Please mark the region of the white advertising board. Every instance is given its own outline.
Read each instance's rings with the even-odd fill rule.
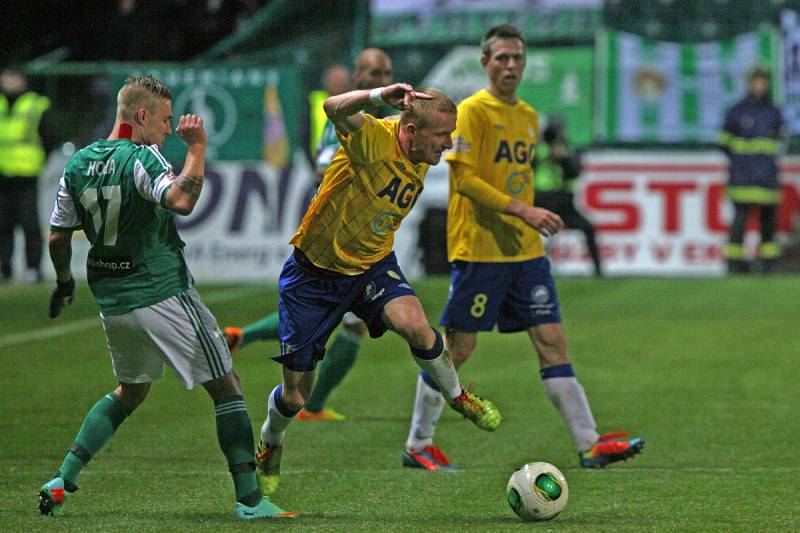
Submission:
[[[727,161],[719,152],[637,152],[616,150],[591,152],[584,157],[584,172],[575,198],[580,210],[594,223],[607,276],[719,276],[725,272],[722,251],[732,210],[725,194]],[[304,156],[298,155],[291,168],[282,172],[261,162],[233,162],[209,164],[202,197],[191,216],[177,219],[190,269],[199,282],[246,282],[275,283],[291,247],[287,244],[296,229],[313,188],[313,173]],[[446,208],[448,191],[447,164],[443,162],[429,170],[422,196],[395,236],[395,248],[401,268],[410,279],[424,274],[418,242],[421,221],[427,208]],[[567,229],[546,242],[555,272],[560,275],[590,275],[592,270],[582,233]],[[778,218],[779,241],[795,228],[800,208],[800,158],[790,157],[781,162],[783,198]],[[74,238],[73,270],[79,279],[84,279],[87,244],[79,231]],[[42,180],[40,216],[46,230],[57,179]],[[752,254],[758,239],[753,226],[746,241]],[[45,257],[42,270],[52,279],[50,263]],[[22,243],[18,238],[16,259],[21,263]]]
[[[718,276],[726,272],[721,250],[726,241],[732,208],[725,194],[727,174],[727,160],[720,152],[634,152],[608,151],[589,153],[584,160],[584,172],[576,198],[577,207],[595,224],[606,273],[610,275],[695,276]],[[564,231],[549,241],[548,248],[557,272],[563,274],[587,274],[591,272],[582,234],[574,231]],[[783,199],[779,213],[779,240],[792,230],[800,204],[800,159],[787,157],[781,164]],[[750,230],[746,241],[752,254],[758,237],[756,232]]]

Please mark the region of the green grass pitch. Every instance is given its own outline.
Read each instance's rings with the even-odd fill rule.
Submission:
[[[351,418],[341,423],[293,422],[287,435],[281,487],[273,500],[300,515],[293,521],[242,523],[233,520],[232,483],[216,441],[212,403],[203,391],[184,392],[170,372],[79,478],[80,489],[59,519],[39,516],[35,506],[38,487],[55,471],[90,405],[115,386],[95,305],[85,283],[79,283],[78,301],[55,321],[46,317],[49,286],[0,285],[0,490],[0,531],[42,531],[57,527],[67,531],[164,531],[286,529],[317,531],[747,531],[797,531],[800,527],[798,444],[800,437],[800,289],[797,277],[718,279],[562,279],[558,282],[573,363],[591,401],[601,432],[624,428],[648,440],[642,456],[601,471],[581,471],[569,434],[543,392],[534,355],[526,335],[480,334],[477,352],[460,373],[464,382],[475,380],[478,392],[498,403],[505,421],[495,434],[481,432],[447,409],[437,432],[437,442],[464,471],[460,473],[432,473],[400,468],[400,457],[410,418],[417,369],[405,344],[394,334],[365,342],[354,369],[329,403]],[[516,466],[535,460],[549,461],[562,469],[570,485],[570,500],[564,512],[552,522],[526,525],[515,517],[504,500],[505,483]],[[244,324],[276,309],[275,287],[201,286],[199,290],[222,325]],[[278,352],[277,342],[250,345],[235,357],[256,431],[264,419],[266,394],[279,381],[280,367],[265,357]],[[436,321],[447,296],[447,279],[433,278],[414,283],[431,320]]]

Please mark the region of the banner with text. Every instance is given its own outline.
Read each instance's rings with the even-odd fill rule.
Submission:
[[[727,240],[728,225],[732,217],[732,207],[726,196],[727,162],[720,153],[632,152],[610,151],[589,153],[585,159],[584,175],[576,195],[576,205],[594,223],[607,275],[652,275],[657,276],[690,275],[717,276],[726,272],[721,248]],[[592,272],[582,233],[565,230],[549,240],[548,247],[555,271],[560,274],[588,274]],[[783,199],[779,210],[778,237],[783,241],[791,231],[800,212],[800,159],[788,158],[781,164]],[[755,253],[756,233],[750,230],[746,243],[751,254]]]
[[[288,243],[296,230],[308,204],[316,190],[314,173],[304,154],[296,152],[292,165],[281,169],[259,161],[219,162],[207,165],[202,195],[192,214],[186,217],[175,216],[181,238],[186,242],[185,257],[190,270],[198,282],[231,282],[276,283],[284,262],[293,250]],[[417,245],[419,222],[425,209],[419,206],[404,221],[395,238],[396,252],[405,274],[412,279],[422,274],[419,249]],[[67,158],[52,158],[40,184],[40,216],[42,227],[47,228],[60,172]],[[81,231],[74,233],[72,267],[76,279],[86,279],[86,259],[90,245]],[[46,276],[52,277],[52,272],[47,268]],[[446,189],[438,196],[446,198]],[[18,257],[24,257],[20,250]]]
[[[718,152],[687,153],[659,152],[601,151],[586,154],[584,171],[575,199],[580,210],[594,223],[606,273],[611,276],[641,275],[652,276],[719,276],[725,271],[721,252],[733,211],[725,194],[728,161]],[[291,248],[288,244],[315,190],[313,172],[304,155],[296,155],[292,166],[281,171],[262,162],[224,162],[208,165],[205,187],[193,214],[176,219],[182,239],[187,243],[185,253],[190,270],[199,282],[242,282],[275,283]],[[448,166],[444,161],[429,170],[423,194],[395,236],[395,250],[404,273],[411,279],[423,275],[422,252],[419,246],[421,223],[428,208],[446,209],[448,200]],[[582,233],[566,229],[545,242],[557,275],[590,275],[592,270]],[[778,216],[778,242],[784,242],[796,226],[800,215],[800,157],[786,158],[781,164],[783,197]],[[40,184],[40,218],[45,229],[53,204],[62,161],[52,161]],[[73,271],[77,279],[85,279],[85,263],[89,245],[80,231],[73,237]],[[757,235],[752,224],[746,240],[750,254],[754,252]],[[24,257],[19,240],[17,259]]]

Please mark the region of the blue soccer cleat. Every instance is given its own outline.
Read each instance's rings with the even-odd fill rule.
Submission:
[[[241,520],[248,520],[264,518],[286,518],[295,517],[298,513],[283,510],[265,497],[255,506],[251,507],[238,502],[235,509],[235,516]]]
[[[38,509],[42,515],[48,515],[56,517],[62,514],[64,504],[69,493],[76,492],[77,487],[57,476],[53,478],[42,486],[39,493]]]

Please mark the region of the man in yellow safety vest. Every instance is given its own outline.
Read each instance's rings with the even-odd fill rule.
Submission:
[[[48,98],[33,91],[27,91],[27,78],[21,71],[14,68],[5,68],[0,76],[0,282],[7,281],[12,277],[12,256],[14,248],[14,231],[16,226],[20,226],[24,234],[27,271],[24,276],[27,281],[41,281],[40,266],[43,242],[38,215],[38,178],[43,169],[52,137],[43,119],[50,105]]]

